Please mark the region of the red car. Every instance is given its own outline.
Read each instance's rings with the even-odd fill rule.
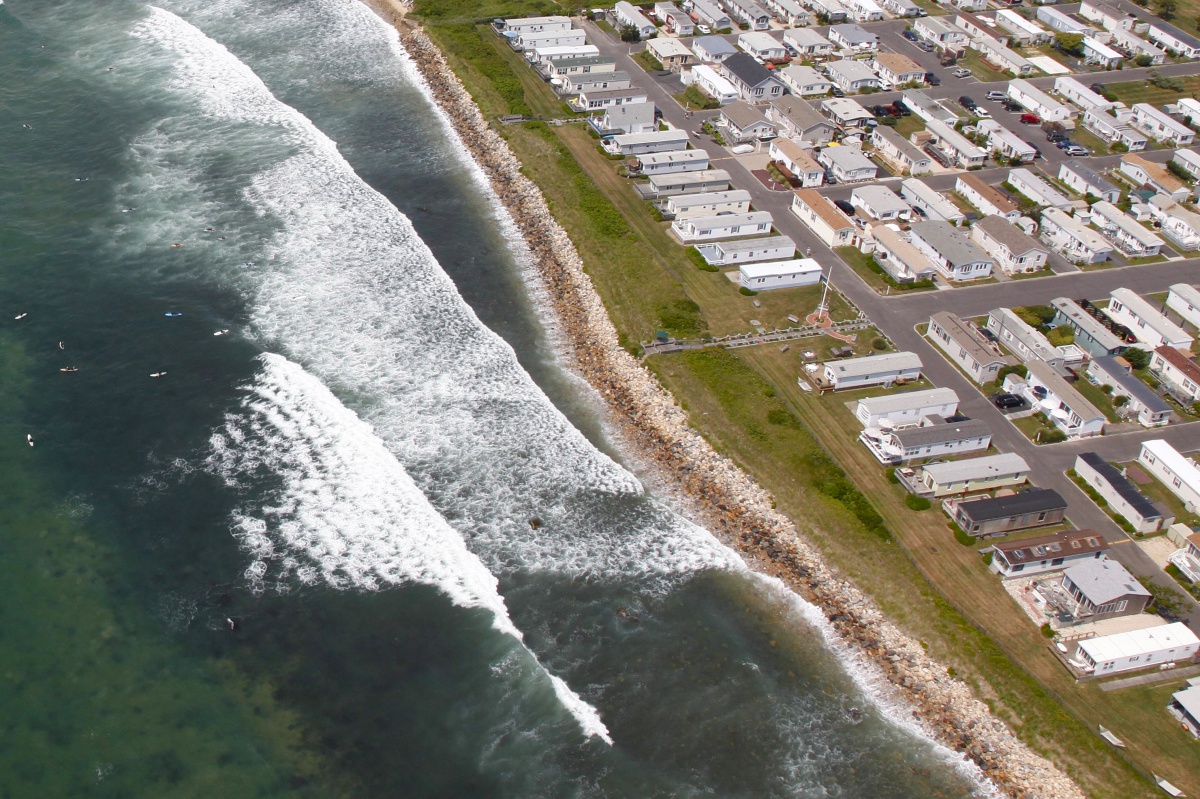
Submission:
[[[1023,113],[1020,118],[1020,122],[1026,124],[1040,124],[1042,120],[1039,116],[1029,113]]]

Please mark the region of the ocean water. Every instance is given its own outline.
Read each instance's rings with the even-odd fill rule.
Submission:
[[[831,638],[818,612],[746,569],[735,554],[644,489],[606,437],[592,396],[558,365],[527,285],[524,257],[507,221],[435,109],[391,30],[355,0],[179,0],[163,3],[8,0],[0,7],[0,266],[0,564],[0,796],[807,797],[967,797],[992,793],[968,764],[920,735],[871,669]]]

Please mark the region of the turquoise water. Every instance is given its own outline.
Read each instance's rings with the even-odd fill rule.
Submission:
[[[826,639],[819,616],[746,570],[734,554],[645,492],[606,441],[590,396],[557,367],[524,282],[521,256],[483,186],[432,109],[392,33],[360,4],[338,0],[99,3],[11,0],[0,7],[0,463],[0,660],[0,796],[962,797],[985,791],[956,758],[893,719],[906,715],[877,697],[871,672]]]

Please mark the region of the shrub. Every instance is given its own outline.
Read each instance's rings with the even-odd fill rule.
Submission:
[[[1114,153],[1125,153],[1129,152],[1128,146],[1122,142],[1116,142],[1110,146],[1110,150]]]
[[[876,337],[872,342],[872,348],[878,351],[884,351],[888,349],[888,343],[884,338],[880,337]]]
[[[627,43],[631,43],[640,41],[640,34],[637,27],[631,24],[626,24],[621,27],[619,33],[621,40]]]
[[[964,531],[957,523],[950,522],[949,526],[952,531],[957,542],[965,546],[974,546],[977,540],[972,536]]]
[[[1147,54],[1141,54],[1136,57],[1135,62],[1138,67],[1148,67],[1152,65],[1153,61],[1152,57]]]
[[[1118,395],[1113,399],[1113,403],[1114,407],[1119,408],[1123,407],[1128,403],[1130,399],[1128,395]]]
[[[768,411],[767,420],[769,424],[795,429],[799,429],[800,425],[798,420],[789,412],[782,408],[773,408]]]
[[[685,298],[677,300],[670,305],[664,305],[656,308],[659,323],[663,329],[683,338],[697,337],[708,328],[700,313],[700,308],[694,301]]]
[[[892,536],[883,519],[871,504],[867,497],[860,492],[848,478],[843,470],[824,452],[816,451],[804,456],[804,462],[812,476],[814,488],[820,493],[838,502],[850,512],[863,525],[865,529],[884,541],[892,541]]]
[[[1039,437],[1039,443],[1044,444],[1050,444],[1062,442],[1067,440],[1067,435],[1062,430],[1056,429],[1043,431]]]
[[[1055,636],[1055,632],[1051,627],[1049,623],[1044,623],[1040,629],[1041,633],[1045,638],[1049,639],[1053,639]]]
[[[720,272],[719,267],[709,264],[695,247],[689,247],[686,252],[688,257],[701,271],[712,272]]]
[[[1105,384],[1100,387],[1101,392],[1107,395],[1111,395],[1115,389],[1110,384]]]
[[[915,511],[922,511],[927,510],[931,507],[931,503],[929,499],[912,494],[907,494],[905,498],[905,504],[911,509]]]
[[[739,288],[739,292],[745,296],[754,296],[759,293],[744,286]]]
[[[1005,377],[1011,374],[1016,374],[1023,378],[1028,377],[1028,369],[1023,365],[1018,364],[1002,367],[999,371],[996,380],[997,385],[1002,385]]]

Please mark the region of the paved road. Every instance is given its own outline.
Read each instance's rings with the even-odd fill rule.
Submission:
[[[1200,269],[1200,258],[1154,265],[1072,273],[1037,279],[907,295],[881,296],[868,286],[790,212],[792,193],[770,191],[736,158],[710,138],[697,133],[703,121],[716,112],[687,114],[662,83],[648,77],[631,57],[628,45],[615,42],[590,22],[583,23],[589,40],[644,86],[669,124],[691,132],[693,145],[706,151],[717,168],[729,170],[733,184],[750,192],[755,209],[772,212],[777,230],[797,242],[800,249],[831,265],[831,282],[851,299],[899,349],[917,352],[925,366],[925,374],[935,385],[953,388],[961,399],[962,414],[990,422],[996,449],[1021,454],[1031,466],[1033,483],[1058,491],[1069,503],[1069,518],[1078,527],[1098,530],[1113,544],[1111,555],[1137,575],[1148,576],[1166,587],[1176,585],[1137,545],[1064,474],[1079,452],[1096,451],[1108,460],[1130,460],[1137,456],[1141,440],[1164,438],[1183,451],[1200,449],[1200,423],[1172,426],[1166,430],[1142,431],[1041,447],[1034,445],[914,328],[935,311],[948,310],[965,317],[981,315],[996,307],[1047,303],[1058,295],[1076,298],[1105,296],[1113,289],[1124,285],[1142,294],[1165,290],[1170,283],[1194,281]],[[1186,619],[1194,629],[1200,629],[1200,605],[1193,603]],[[951,188],[955,174],[929,180],[937,188]],[[1178,74],[1200,73],[1200,64],[1182,64]],[[1125,81],[1139,70],[1130,70],[1116,73]],[[988,178],[1000,183],[1001,170],[992,170]],[[952,95],[957,90],[943,86],[940,97]],[[1094,159],[1105,165],[1120,158]],[[1170,153],[1150,153],[1151,157],[1166,158]]]

